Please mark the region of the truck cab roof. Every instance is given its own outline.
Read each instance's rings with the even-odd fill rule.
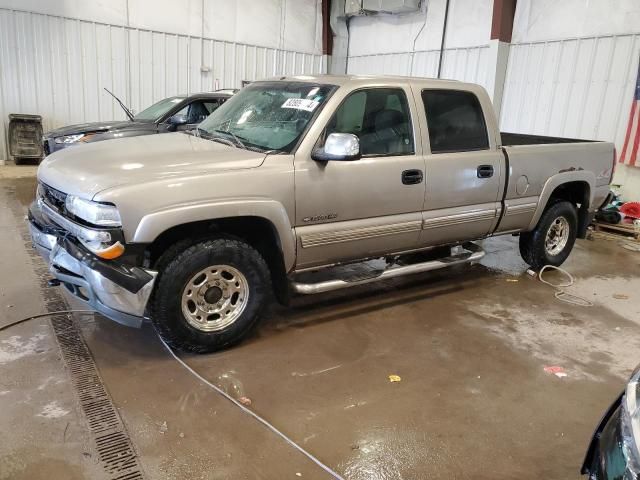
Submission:
[[[470,89],[479,87],[475,84],[462,82],[455,80],[449,80],[419,77],[384,75],[341,75],[322,74],[318,75],[304,75],[271,77],[264,80],[269,81],[293,81],[329,84],[339,86],[345,86],[349,85],[358,86],[366,86],[393,83],[418,83],[433,88],[453,87],[461,89]]]

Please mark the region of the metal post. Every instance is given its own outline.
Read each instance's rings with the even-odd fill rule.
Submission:
[[[447,27],[450,0],[446,0],[444,20],[443,23],[443,28],[441,42],[438,67],[437,78],[441,78],[441,73],[443,57],[444,46]]]

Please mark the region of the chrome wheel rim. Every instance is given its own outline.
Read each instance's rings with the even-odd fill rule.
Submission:
[[[568,242],[570,231],[569,223],[565,217],[557,217],[551,224],[547,232],[545,242],[545,247],[548,254],[552,256],[557,255],[563,251]]]
[[[249,296],[249,287],[245,276],[236,268],[226,265],[214,265],[206,268],[193,275],[183,290],[181,304],[183,314],[188,323],[193,327],[201,331],[207,332],[218,331],[226,328],[233,324],[242,314],[247,304]]]

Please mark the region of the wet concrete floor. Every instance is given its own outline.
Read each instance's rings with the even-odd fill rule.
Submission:
[[[640,359],[640,253],[624,249],[620,241],[580,240],[564,267],[574,275],[577,283],[566,291],[589,299],[595,305],[585,308],[556,300],[553,289],[528,276],[514,237],[500,237],[483,242],[488,254],[479,265],[460,267],[313,297],[297,298],[289,309],[273,305],[253,335],[241,345],[222,353],[200,356],[180,355],[195,371],[233,396],[251,399],[250,408],[346,479],[497,478],[579,478],[580,463],[593,428]],[[138,331],[119,326],[95,314],[76,317],[105,384],[127,428],[147,478],[253,479],[332,478],[326,472],[193,376],[167,354],[149,324]],[[61,478],[110,478],[99,471],[86,426],[47,320],[37,320],[0,335],[0,478],[51,478],[52,470]],[[41,310],[47,293],[39,287],[17,224],[33,192],[33,179],[0,180],[0,233],[2,240],[0,291],[0,325]],[[544,366],[563,366],[566,378],[544,372]],[[563,280],[557,273],[549,273],[549,280]],[[389,382],[389,375],[399,375],[400,382]]]

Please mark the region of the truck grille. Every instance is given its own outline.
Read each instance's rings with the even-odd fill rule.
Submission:
[[[66,194],[47,185],[42,183],[40,186],[44,201],[60,213],[63,213],[67,194]]]

